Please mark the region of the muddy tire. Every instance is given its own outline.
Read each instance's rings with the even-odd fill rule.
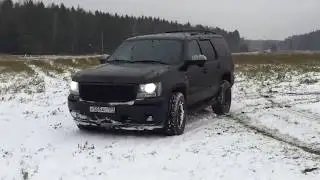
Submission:
[[[177,93],[173,93],[169,100],[169,108],[167,118],[164,129],[165,134],[169,136],[171,136],[180,135],[184,133],[185,126],[186,122],[186,109],[185,98],[183,94],[179,92],[175,92]]]
[[[223,115],[227,113],[229,113],[231,105],[232,99],[232,92],[231,85],[228,81],[224,80],[223,82],[222,80],[220,87],[217,99],[215,104],[213,105],[212,106],[213,111],[218,115]]]

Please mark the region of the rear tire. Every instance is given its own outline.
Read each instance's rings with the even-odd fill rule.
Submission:
[[[185,126],[186,122],[186,109],[185,98],[183,94],[179,92],[175,92],[177,93],[173,93],[169,100],[169,107],[167,119],[164,129],[166,135],[171,136],[180,135],[184,133]]]
[[[232,91],[230,82],[223,80],[221,83],[217,99],[216,103],[213,105],[212,106],[213,111],[218,115],[223,115],[227,113],[229,113],[231,105],[232,99]]]

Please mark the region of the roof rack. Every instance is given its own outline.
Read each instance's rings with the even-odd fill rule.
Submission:
[[[172,31],[168,31],[165,33],[190,33],[201,34],[199,33],[206,34],[216,34],[216,32],[207,30],[176,30]]]

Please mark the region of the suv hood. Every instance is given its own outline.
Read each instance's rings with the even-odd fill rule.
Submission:
[[[123,63],[119,64],[105,64],[90,68],[82,70],[75,74],[72,79],[78,82],[96,82],[101,83],[99,82],[112,83],[132,83],[136,84],[143,83],[147,83],[147,81],[151,81],[156,78],[169,69],[169,65],[156,64],[148,63]]]

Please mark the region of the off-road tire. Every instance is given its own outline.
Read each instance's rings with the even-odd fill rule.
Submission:
[[[179,92],[175,92],[177,93],[173,93],[169,100],[169,106],[167,118],[164,129],[165,134],[169,136],[171,136],[180,135],[184,133],[185,126],[186,122],[186,113],[187,115],[186,107],[185,98],[183,94]]]
[[[231,105],[232,99],[232,90],[230,82],[224,80],[220,83],[220,87],[217,98],[216,99],[216,103],[212,105],[212,108],[215,114],[216,113],[218,115],[223,115],[227,113],[229,113]]]

